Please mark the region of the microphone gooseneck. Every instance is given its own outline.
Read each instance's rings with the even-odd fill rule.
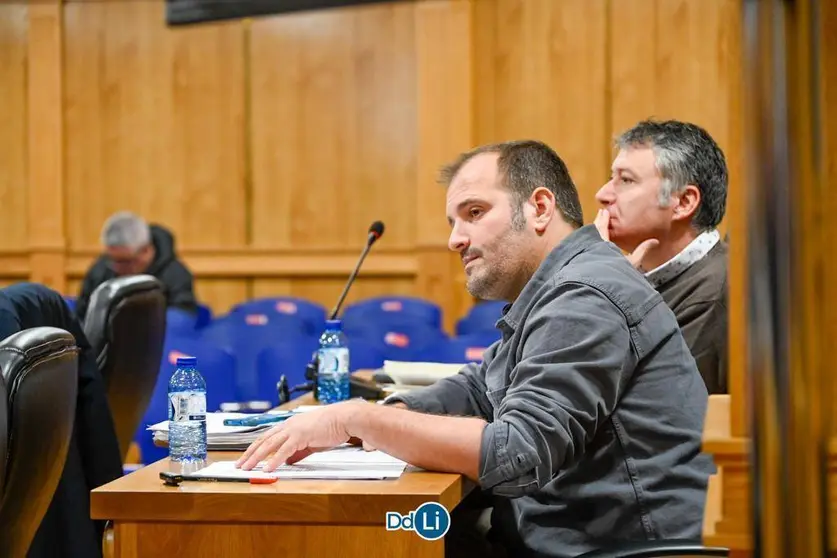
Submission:
[[[356,278],[362,264],[371,247],[383,234],[385,228],[382,221],[375,221],[368,229],[367,241],[353,270],[350,275],[336,304],[329,317],[330,321],[336,319],[341,309],[349,290]],[[315,352],[306,368],[305,376],[308,381],[306,384],[290,388],[285,381],[285,386],[279,385],[278,388],[280,399],[280,403],[284,403],[283,398],[289,398],[291,393],[299,391],[312,390],[315,400],[318,400],[317,388],[318,360],[318,353]]]

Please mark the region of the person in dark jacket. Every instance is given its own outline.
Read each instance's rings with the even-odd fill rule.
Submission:
[[[159,225],[149,225],[141,218],[129,212],[119,212],[110,217],[106,222],[102,231],[102,241],[105,251],[96,261],[85,276],[76,305],[76,312],[80,320],[84,321],[90,298],[97,287],[104,282],[119,276],[139,274],[150,274],[160,280],[166,291],[168,306],[175,307],[192,312],[197,312],[197,304],[193,286],[193,275],[177,257],[174,238],[170,231]]]
[[[49,326],[60,328],[72,334],[80,350],[78,360],[78,389],[74,427],[63,471],[55,493],[27,554],[27,558],[96,558],[102,556],[101,548],[104,522],[90,519],[90,491],[117,478],[122,475],[121,455],[103,380],[96,362],[96,357],[78,321],[59,293],[42,285],[30,283],[19,283],[0,290],[0,340],[28,328]]]
[[[611,179],[597,192],[596,198],[602,206],[595,223],[602,237],[630,254],[628,258],[645,276],[673,311],[710,394],[727,393],[728,249],[717,228],[724,217],[728,185],[728,170],[723,152],[707,132],[694,124],[672,120],[666,121],[641,121],[620,135],[616,142],[619,151],[613,163]]]

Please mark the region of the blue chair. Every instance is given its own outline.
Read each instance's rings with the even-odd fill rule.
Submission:
[[[370,342],[362,338],[348,338],[349,354],[349,363],[350,371],[365,370],[376,370],[382,367],[386,358],[385,350],[378,344]]]
[[[174,307],[169,307],[166,311],[166,336],[197,336],[197,318],[196,314]]]
[[[400,323],[405,322],[412,323],[419,322],[428,327],[442,330],[442,311],[438,305],[430,301],[414,297],[398,296],[390,297],[378,297],[361,300],[347,306],[342,315],[343,323],[351,322],[374,321],[384,323]]]
[[[434,345],[426,348],[425,353],[428,361],[435,362],[457,364],[463,364],[471,362],[482,362],[484,352],[493,342],[485,342],[490,339],[480,336],[465,336],[465,337],[449,339]]]
[[[467,315],[460,319],[456,325],[456,334],[460,336],[483,331],[494,329],[497,321],[502,315],[502,310],[508,304],[503,301],[485,301],[477,304],[471,308]]]
[[[318,340],[313,338],[299,340],[295,342],[282,342],[273,344],[263,349],[258,353],[256,361],[257,385],[257,395],[259,400],[269,401],[276,406],[279,402],[277,385],[284,374],[290,387],[306,382],[305,373],[306,367],[311,360],[313,353],[318,349]],[[296,397],[302,393],[294,394]]]
[[[197,310],[196,329],[200,330],[208,326],[212,321],[213,317],[213,313],[210,307],[204,304],[198,303]]]
[[[252,314],[245,320],[229,316],[215,321],[208,327],[200,331],[200,337],[203,341],[225,350],[234,356],[236,363],[236,402],[260,401],[258,395],[256,361],[258,353],[267,347],[284,342],[295,342],[311,338],[305,330],[276,323],[263,314]]]
[[[266,315],[269,320],[277,324],[283,323],[289,326],[299,327],[300,323],[310,336],[318,336],[324,331],[327,310],[322,306],[306,299],[295,297],[271,297],[251,300],[234,306],[227,315],[227,319],[245,318],[249,315],[260,314]]]
[[[424,349],[446,339],[447,335],[442,331],[420,323],[397,323],[391,324],[367,321],[360,323],[351,323],[344,324],[344,330],[350,343],[354,340],[364,341],[379,348],[386,360],[413,361],[426,360]]]

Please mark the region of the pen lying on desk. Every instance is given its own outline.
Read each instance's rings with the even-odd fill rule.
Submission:
[[[263,478],[229,477],[187,476],[170,472],[161,472],[160,477],[167,486],[177,486],[182,482],[186,481],[211,482],[240,482],[252,484],[272,484],[277,482],[278,478]]]
[[[238,418],[225,419],[223,423],[226,426],[259,426],[276,422],[280,422],[289,418],[295,414],[294,412],[290,411],[285,413],[270,413],[251,416]]]

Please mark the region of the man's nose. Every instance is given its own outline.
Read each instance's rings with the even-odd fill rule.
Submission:
[[[463,232],[458,224],[454,224],[449,237],[448,246],[450,250],[461,253],[468,247],[469,242],[467,237]]]
[[[602,186],[596,193],[595,198],[600,204],[605,205],[609,205],[615,201],[615,197],[612,185],[612,179]]]

